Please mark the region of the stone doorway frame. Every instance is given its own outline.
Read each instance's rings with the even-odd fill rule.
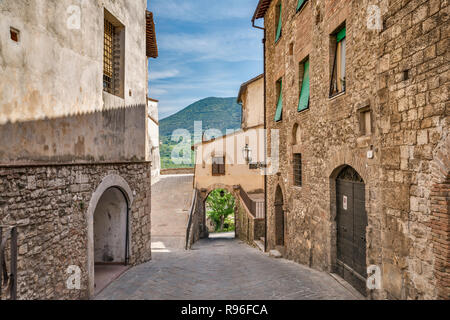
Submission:
[[[134,198],[132,190],[126,180],[118,175],[115,174],[104,177],[92,195],[86,212],[87,230],[87,261],[88,283],[88,294],[90,299],[94,297],[95,293],[95,269],[94,246],[94,214],[99,201],[103,194],[110,188],[116,188],[121,191],[127,203],[127,211],[129,216],[128,223],[128,246],[129,254],[128,258],[132,257],[132,248],[131,244],[132,232],[131,234],[132,227],[131,210]]]

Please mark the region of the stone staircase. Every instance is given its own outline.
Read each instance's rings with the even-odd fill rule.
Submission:
[[[265,252],[265,238],[263,237],[261,237],[260,240],[254,240],[254,244],[260,251]]]
[[[269,256],[277,259],[282,258],[285,254],[285,247],[283,246],[277,246],[276,249],[272,250],[271,250],[268,252]],[[265,252],[264,247],[265,249],[265,239],[266,238],[262,237],[258,240],[254,240],[254,246],[260,250],[260,251]]]

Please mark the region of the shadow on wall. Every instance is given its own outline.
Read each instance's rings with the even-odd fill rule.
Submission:
[[[147,106],[143,104],[114,109],[74,115],[59,118],[28,121],[0,125],[0,165],[14,164],[19,165],[70,162],[80,163],[87,162],[146,161],[146,145],[147,141],[146,124]]]

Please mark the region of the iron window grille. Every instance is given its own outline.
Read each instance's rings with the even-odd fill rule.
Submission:
[[[293,171],[294,177],[294,186],[302,187],[302,155],[300,154],[294,154],[293,165],[294,173]]]
[[[105,91],[111,94],[114,94],[114,50],[115,40],[114,42],[115,31],[116,31],[114,26],[112,23],[105,19],[104,24],[104,61],[103,84],[104,91]]]

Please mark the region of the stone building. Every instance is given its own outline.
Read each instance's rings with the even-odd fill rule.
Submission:
[[[261,165],[264,161],[264,84],[263,75],[259,75],[241,85],[237,100],[242,106],[241,129],[224,135],[214,130],[207,130],[204,134],[202,142],[194,146],[195,155],[194,188],[200,191],[201,198],[204,202],[212,191],[218,189],[225,189],[233,194],[238,204],[235,217],[237,237],[244,238],[252,245],[254,240],[259,241],[264,234],[264,176],[261,170]],[[254,236],[249,234],[249,229],[253,233],[257,229]],[[239,206],[241,199],[243,204]],[[248,228],[249,223],[252,227]]]
[[[6,0],[0,2],[0,223],[4,231],[13,226],[18,227],[17,294],[19,299],[91,299],[112,274],[121,272],[129,266],[148,261],[151,257],[150,228],[151,166],[150,138],[148,134],[148,58],[158,56],[152,12],[146,11],[147,1],[110,0],[81,2],[48,0],[42,1]]]
[[[280,130],[280,169],[278,174],[267,177],[267,250],[278,249],[287,258],[318,269],[336,273],[372,299],[449,299],[449,199],[450,139],[448,134],[449,66],[449,3],[442,0],[410,0],[406,1],[382,0],[260,0],[252,23],[264,17],[266,115],[267,145],[271,146],[271,131]],[[369,289],[365,282],[369,276],[376,289]]]

